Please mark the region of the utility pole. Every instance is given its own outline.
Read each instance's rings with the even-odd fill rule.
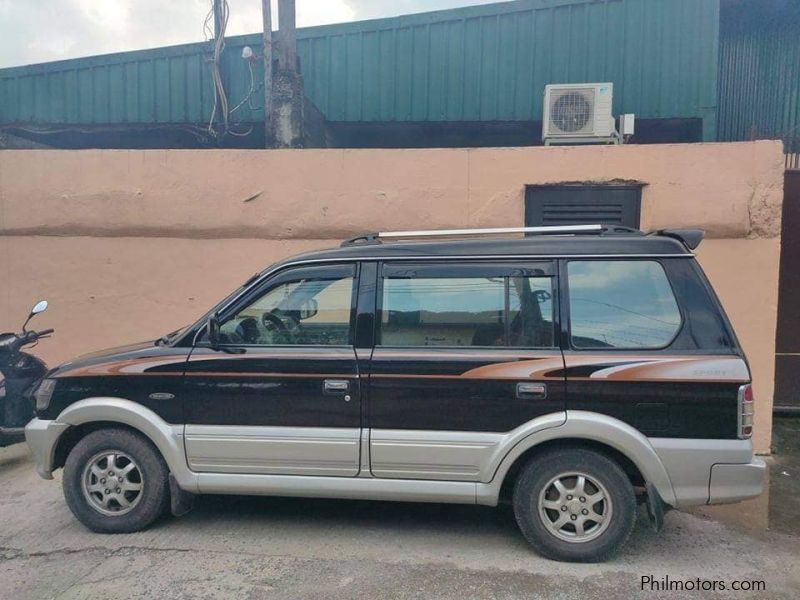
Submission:
[[[273,108],[272,119],[273,143],[275,148],[301,148],[304,143],[304,104],[305,98],[303,80],[299,67],[297,54],[295,0],[278,0],[278,16],[279,26],[276,52],[278,53],[278,65],[273,82]]]
[[[221,133],[223,137],[228,133],[229,110],[228,101],[224,86],[224,79],[222,65],[225,35],[229,14],[228,0],[213,0],[214,35],[212,69],[212,76],[215,92],[214,109],[209,127],[212,132],[219,133],[219,130],[215,127],[215,123],[222,123]]]
[[[281,44],[279,50],[279,65],[282,70],[289,70],[294,71],[296,68],[297,47],[296,42],[296,23],[295,0],[279,0],[279,32]]]
[[[271,0],[262,0],[263,36],[264,80],[264,116],[265,138],[265,147],[268,148],[272,146],[273,132],[272,120],[273,112],[273,55],[272,32],[272,19]]]
[[[213,0],[214,33],[215,40],[220,36],[222,27],[222,0]]]

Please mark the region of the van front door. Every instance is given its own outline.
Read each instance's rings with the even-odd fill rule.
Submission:
[[[357,286],[356,264],[298,267],[282,271],[220,316],[220,346],[214,350],[203,341],[194,349],[187,364],[185,381],[186,449],[190,469],[199,472],[341,476],[345,477],[358,475],[361,420],[359,373],[353,343],[354,300]]]

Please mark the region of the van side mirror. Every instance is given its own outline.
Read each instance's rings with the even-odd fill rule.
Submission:
[[[311,298],[304,303],[300,309],[300,314],[299,316],[300,320],[305,320],[313,317],[318,314],[318,303],[316,299]]]
[[[215,350],[219,348],[220,338],[220,325],[218,315],[215,314],[209,318],[207,326],[207,335],[210,347]]]

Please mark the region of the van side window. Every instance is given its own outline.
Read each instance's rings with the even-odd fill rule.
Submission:
[[[243,308],[220,326],[220,338],[223,344],[267,346],[284,345],[348,345],[350,340],[352,300],[354,281],[352,277],[336,278],[306,278],[282,283],[272,288],[249,305]]]
[[[568,266],[568,276],[571,340],[572,346],[576,348],[606,348],[653,349],[662,348],[670,344],[680,330],[682,319],[675,297],[663,267],[657,261],[628,260],[598,261],[569,261]]]
[[[436,278],[384,279],[381,337],[381,345],[404,346],[505,346],[505,327],[504,323],[505,295],[504,277],[492,278]]]
[[[386,346],[420,347],[427,346],[458,347],[553,347],[553,323],[552,278],[548,277],[500,277],[449,278],[445,277],[384,278],[380,344]]]

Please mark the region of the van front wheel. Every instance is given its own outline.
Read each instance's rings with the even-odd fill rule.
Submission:
[[[93,531],[107,533],[128,533],[144,529],[164,513],[169,504],[168,469],[163,459],[154,446],[148,440],[134,432],[115,428],[94,431],[79,441],[67,457],[63,478],[63,488],[66,501],[73,514],[87,527]]]
[[[624,472],[617,463],[600,453],[583,449],[552,450],[535,457],[524,467],[515,483],[513,501],[515,516],[523,535],[539,553],[551,559],[576,562],[599,562],[609,559],[621,549],[633,530],[636,514],[636,500],[632,485]]]

